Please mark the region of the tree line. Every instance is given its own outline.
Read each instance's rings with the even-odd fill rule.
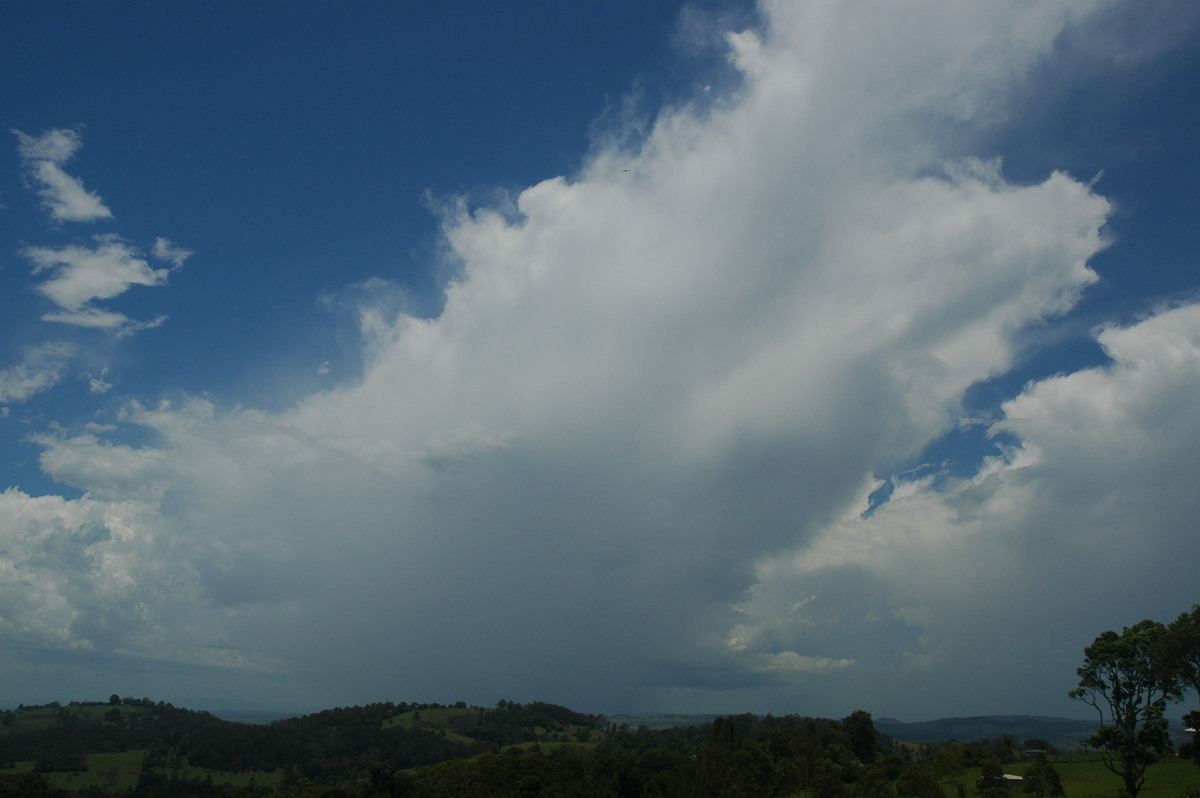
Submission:
[[[865,769],[878,768],[888,785],[900,777],[905,762],[891,753],[892,741],[875,731],[869,713],[859,711],[840,721],[809,718],[736,715],[698,726],[651,729],[618,724],[551,704],[503,702],[496,709],[468,708],[437,716],[458,730],[424,728],[419,717],[437,712],[388,703],[336,709],[266,725],[237,724],[165,705],[132,708],[116,707],[55,708],[37,713],[38,723],[15,723],[0,738],[0,763],[46,756],[46,752],[68,749],[77,753],[139,749],[146,751],[141,776],[130,796],[244,798],[252,795],[365,797],[370,796],[571,796],[766,795],[807,788],[814,798],[850,798]],[[281,787],[233,788],[188,775],[187,765],[223,770],[283,772]],[[0,779],[0,795],[56,794],[37,772]],[[590,742],[560,742],[564,736],[588,737]]]
[[[871,715],[861,709],[842,719],[744,714],[720,717],[707,724],[656,729],[619,724],[552,705],[503,703],[495,709],[469,708],[462,712],[441,714],[388,703],[337,709],[263,726],[206,722],[204,715],[174,724],[170,707],[151,707],[140,710],[156,719],[161,737],[151,740],[141,776],[129,796],[216,798],[278,797],[373,798],[404,795],[412,798],[540,796],[612,798],[783,796],[803,794],[809,798],[946,798],[939,779],[959,775],[965,767],[982,766],[984,775],[975,791],[979,798],[1008,798],[1009,785],[1002,775],[1001,764],[1020,757],[1023,743],[1007,737],[968,744],[954,742],[938,748],[902,746],[875,729]],[[515,724],[524,723],[524,744],[504,746],[478,739],[433,765],[414,766],[411,751],[400,758],[381,739],[405,740],[414,727],[393,722],[402,715],[406,723],[433,715],[453,724],[455,719],[472,718],[472,724],[457,724],[465,733],[511,734]],[[228,771],[251,765],[260,770],[285,761],[281,785],[233,788],[191,775],[183,765],[201,761]],[[59,795],[35,772],[8,792],[0,779],[0,795]],[[1034,798],[1059,798],[1062,794],[1052,767],[1043,762],[1047,775]],[[588,744],[545,741],[588,727],[593,739]],[[431,729],[422,730],[436,739],[445,739]],[[113,793],[97,789],[79,795]]]

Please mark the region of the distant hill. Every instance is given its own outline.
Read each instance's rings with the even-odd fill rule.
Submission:
[[[1080,741],[1095,733],[1097,721],[1028,715],[986,715],[979,716],[948,718],[912,723],[908,723],[890,718],[875,718],[874,723],[877,730],[897,740],[920,743],[932,743],[954,740],[972,742],[983,739],[995,739],[1005,735],[1010,735],[1022,741],[1033,738],[1042,739],[1067,752],[1081,748]]]
[[[182,700],[171,700],[177,706],[186,707],[192,710],[207,712],[223,720],[245,723],[263,724],[286,719],[298,717],[323,709],[319,708],[305,711],[287,710],[274,706],[244,699],[219,697],[217,698],[194,698]]]

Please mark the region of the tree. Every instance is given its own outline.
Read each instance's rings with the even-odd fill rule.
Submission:
[[[1007,798],[1010,793],[1009,783],[1005,777],[999,759],[994,757],[987,760],[982,764],[980,777],[977,781],[976,792],[984,798]]]
[[[1038,754],[1033,762],[1026,770],[1024,774],[1024,791],[1032,794],[1037,798],[1064,798],[1065,794],[1058,771],[1047,760],[1045,754]]]
[[[1106,631],[1084,650],[1084,665],[1077,670],[1081,681],[1068,695],[1095,707],[1100,719],[1099,730],[1084,742],[1098,750],[1106,767],[1122,778],[1127,796],[1135,798],[1144,785],[1146,769],[1171,747],[1164,713],[1167,700],[1177,700],[1181,695],[1181,684],[1177,671],[1164,666],[1161,656],[1161,639],[1167,629],[1162,623],[1144,620],[1120,632]]]
[[[865,770],[856,783],[856,795],[860,798],[895,798],[896,794],[892,784],[883,768],[877,765],[872,765]]]
[[[957,741],[952,741],[934,750],[931,757],[931,765],[941,778],[957,777],[965,768],[964,750],[965,746]]]
[[[877,735],[870,713],[860,709],[855,711],[847,717],[842,719],[842,725],[850,744],[850,748],[861,763],[870,764],[876,760],[876,742]]]
[[[924,764],[914,763],[905,769],[899,776],[896,783],[896,794],[902,798],[944,798],[944,793],[936,778]]]
[[[1158,644],[1156,655],[1166,670],[1168,678],[1175,677],[1184,688],[1189,688],[1200,694],[1200,605],[1194,605],[1191,611],[1183,613],[1167,627]]]
[[[1020,742],[1016,737],[1010,734],[1001,734],[991,742],[992,754],[1003,763],[1011,763],[1017,759]]]
[[[1157,653],[1167,672],[1177,678],[1185,689],[1190,688],[1200,695],[1200,605],[1194,605],[1190,612],[1183,613],[1169,625],[1159,642]],[[1188,729],[1200,729],[1200,711],[1191,711],[1183,716],[1183,722]],[[1200,747],[1195,744],[1196,733],[1193,733],[1191,742],[1188,747],[1193,761],[1200,766]]]

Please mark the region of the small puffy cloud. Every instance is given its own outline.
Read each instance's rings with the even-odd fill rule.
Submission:
[[[18,152],[28,175],[39,186],[38,191],[44,206],[54,219],[61,221],[91,221],[112,217],[111,212],[96,193],[87,191],[79,179],[65,172],[62,167],[83,146],[79,131],[75,129],[57,129],[48,131],[39,136],[31,136],[16,130],[12,131],[18,138]]]
[[[35,290],[59,306],[61,310],[43,315],[44,320],[86,327],[111,329],[128,332],[162,324],[163,318],[145,322],[134,322],[123,314],[92,306],[95,300],[111,299],[122,294],[134,286],[161,286],[166,284],[170,269],[153,269],[139,252],[117,236],[109,234],[95,237],[93,246],[70,245],[62,247],[26,247],[22,253],[33,265],[32,274],[37,275],[49,272],[50,276],[36,286]],[[182,264],[188,253],[165,246],[166,255]]]
[[[60,381],[67,363],[75,351],[74,345],[66,342],[48,342],[31,348],[26,352],[22,362],[0,370],[0,402],[22,402],[52,387]]]

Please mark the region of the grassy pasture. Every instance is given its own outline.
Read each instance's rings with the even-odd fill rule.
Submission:
[[[188,779],[199,780],[211,779],[213,783],[235,787],[246,788],[252,785],[275,788],[282,784],[284,776],[281,771],[268,772],[252,771],[239,772],[231,771],[215,771],[197,767],[187,766],[180,770],[178,774]]]
[[[463,716],[475,716],[480,712],[478,707],[441,707],[440,708],[428,709],[399,713],[387,719],[384,723],[385,727],[396,725],[407,725],[423,727],[441,728],[450,726],[452,719]]]
[[[143,750],[116,753],[96,753],[87,755],[87,770],[83,772],[57,772],[45,774],[53,785],[73,790],[89,787],[98,787],[115,790],[131,789],[136,785],[145,754]]]
[[[87,772],[52,772],[44,774],[51,784],[57,787],[77,790],[87,787],[97,787],[119,791],[133,788],[137,782],[145,754],[144,750],[116,753],[96,753],[87,755]],[[31,761],[14,762],[14,768],[0,768],[0,774],[18,774],[32,771],[35,764]]]
[[[1122,798],[1123,784],[1120,778],[1108,770],[1099,759],[1094,756],[1055,759],[1050,761],[1058,772],[1067,798]],[[1190,761],[1166,758],[1148,769],[1145,786],[1138,798],[1179,798],[1187,788],[1200,789],[1200,768]],[[943,786],[948,796],[957,797],[957,784],[964,784],[968,796],[974,795],[974,785],[981,772],[979,768],[968,768],[959,777],[943,780]],[[1031,762],[1019,762],[1004,766],[1004,773],[1022,775]],[[1025,798],[1026,794],[1018,784],[1012,787],[1012,798]]]
[[[447,739],[468,743],[473,742],[471,738],[453,731],[453,719],[460,717],[474,717],[478,712],[476,708],[444,707],[435,709],[428,709],[397,714],[384,721],[383,728],[414,728],[437,731],[444,731]]]

